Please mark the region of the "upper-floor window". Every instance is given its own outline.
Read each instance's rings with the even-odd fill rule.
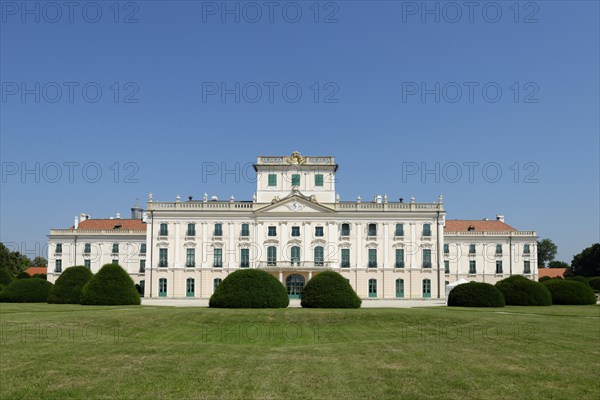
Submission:
[[[501,260],[497,260],[496,263],[496,274],[502,274],[503,272],[503,267],[502,262]]]
[[[88,268],[89,269],[91,269],[91,260],[89,259],[85,259],[84,262],[84,266]]]
[[[243,248],[241,249],[240,250],[240,267],[243,268],[249,268],[250,264],[249,248]]]
[[[431,249],[423,249],[423,268],[430,268],[432,267],[431,256]]]
[[[449,260],[444,260],[444,272],[445,274],[449,274],[450,272],[450,264]]]
[[[186,267],[189,268],[194,268],[195,266],[195,249],[191,248],[187,248],[189,249],[186,249]]]
[[[341,267],[344,268],[349,268],[350,266],[350,249],[342,249],[341,252]]]
[[[119,252],[119,244],[117,243],[113,243],[112,246],[112,254],[118,254]]]
[[[377,249],[368,249],[368,267],[371,268],[376,268],[377,266]]]
[[[250,235],[249,223],[243,223],[241,226],[241,236],[243,236],[245,237]]]
[[[268,236],[274,237],[272,236],[277,236],[277,231],[276,226],[269,226],[268,229]]]
[[[139,271],[140,273],[144,273],[145,272],[146,260],[140,260]]]
[[[469,274],[476,274],[476,261],[474,260],[470,260],[469,263]]]
[[[524,274],[530,274],[531,272],[531,266],[530,261],[524,261]]]
[[[91,253],[91,244],[89,243],[85,243],[84,248],[84,253],[88,254]]]
[[[396,224],[395,229],[395,236],[404,236],[404,233],[403,224]]]
[[[159,231],[159,235],[162,236],[167,236],[168,234],[168,225],[165,223],[161,223],[160,226]]]
[[[299,237],[300,235],[300,227],[298,226],[292,226],[291,236],[294,237]]]
[[[55,253],[60,254],[62,253],[62,243],[57,243],[55,249]]]
[[[324,235],[324,231],[322,226],[316,226],[315,229],[315,236],[319,237],[323,237]]]
[[[444,244],[443,249],[444,254],[449,254],[449,244],[445,243],[447,244]]]
[[[503,252],[502,246],[501,244],[497,244],[496,247],[495,252],[497,255],[501,255]]]
[[[323,174],[315,174],[315,187],[323,187],[324,185],[324,179]]]
[[[404,249],[396,249],[395,254],[396,255],[395,266],[397,268],[404,268]]]
[[[373,223],[369,223],[371,224],[368,224],[368,231],[367,235],[370,236],[377,236],[377,224]]]
[[[431,236],[431,224],[424,224],[423,227],[423,236]]]
[[[187,230],[186,235],[189,236],[194,236],[196,235],[195,224],[191,223],[190,222],[187,226]]]
[[[147,250],[146,243],[142,243],[140,246],[140,254],[146,254]]]
[[[269,187],[273,187],[277,186],[277,175],[275,174],[269,174],[268,177],[268,185]]]
[[[314,262],[315,266],[323,266],[324,264],[324,249],[322,246],[318,246],[314,248]]]
[[[214,249],[214,254],[213,267],[216,268],[222,268],[223,266],[223,255],[222,250],[221,248],[218,248]]]
[[[292,174],[292,186],[300,186],[300,174]]]
[[[344,236],[349,236],[350,234],[350,224],[348,223],[343,223],[341,226],[341,235]]]
[[[530,246],[529,244],[525,244],[524,247],[524,251],[523,249],[524,254],[530,254]]]
[[[470,244],[469,247],[469,254],[475,254],[476,252],[476,248],[475,244]]]
[[[160,248],[162,249],[159,249],[159,262],[158,266],[162,268],[167,268],[168,266],[168,249],[164,248]]]
[[[61,271],[62,273],[62,260],[58,259],[56,260],[55,261],[55,268],[54,272],[60,273]]]
[[[269,246],[267,249],[267,265],[271,266],[275,266],[277,262],[277,248],[274,246]]]
[[[223,235],[222,224],[220,223],[215,223],[214,226],[214,236],[221,236]]]

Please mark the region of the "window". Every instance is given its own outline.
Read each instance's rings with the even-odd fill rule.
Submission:
[[[429,279],[424,279],[422,282],[422,294],[423,298],[430,298],[431,296],[431,280]]]
[[[277,262],[277,248],[274,246],[269,246],[267,249],[267,265],[270,266],[275,266]]]
[[[323,174],[315,174],[315,187],[323,187],[324,185],[324,179]]]
[[[431,258],[431,249],[423,249],[423,254],[422,252],[423,260],[423,268],[430,268],[432,267]]]
[[[159,231],[159,235],[162,236],[167,236],[168,234],[168,227],[166,223],[161,223],[160,226]]]
[[[277,175],[275,174],[269,174],[268,177],[268,185],[269,187],[273,187],[277,186]]]
[[[277,236],[277,231],[276,226],[269,226],[268,229],[268,236],[272,237]]]
[[[189,249],[186,249],[186,268],[194,268],[195,266],[195,249],[191,248],[187,248]]]
[[[449,274],[450,272],[450,264],[449,260],[445,260],[444,263],[444,272],[445,274]]]
[[[530,261],[524,261],[524,274],[530,274],[531,272]]]
[[[476,252],[476,248],[475,244],[470,244],[469,247],[469,254],[475,254]]]
[[[367,236],[377,236],[377,225],[373,223],[369,224],[368,225],[368,229]]]
[[[84,266],[88,268],[89,269],[91,269],[91,260],[89,259],[85,259],[84,262]]]
[[[368,297],[372,298],[376,298],[377,296],[377,280],[375,279],[369,279],[368,282]]]
[[[250,264],[249,249],[247,248],[243,248],[241,249],[240,250],[240,268],[249,268]]]
[[[322,226],[319,226],[315,227],[315,236],[318,237],[323,237],[324,235],[324,231]]]
[[[187,225],[187,230],[186,235],[189,236],[194,236],[196,235],[195,224],[191,223]]]
[[[341,226],[341,235],[344,236],[349,236],[350,234],[350,224],[346,223],[343,223]]]
[[[296,265],[299,266],[300,264],[300,247],[298,246],[293,246],[291,249],[291,258],[290,256],[292,266]]]
[[[399,298],[403,298],[404,296],[404,280],[402,279],[396,279],[396,297]]]
[[[497,260],[496,263],[496,274],[502,274],[503,272],[502,262],[501,260]]]
[[[112,254],[118,254],[119,252],[119,245],[118,243],[114,243],[112,246]]]
[[[144,273],[145,272],[146,260],[140,260],[139,271],[140,273]]]
[[[221,248],[217,248],[215,249],[214,250],[214,260],[213,267],[216,268],[222,268],[223,265],[222,250]]]
[[[146,244],[147,243],[142,243],[140,247],[140,254],[146,254],[147,249]]]
[[[192,278],[187,278],[186,281],[186,297],[195,297],[195,280]]]
[[[216,292],[216,290],[220,284],[221,284],[222,280],[221,278],[215,278],[213,281],[213,288]]]
[[[161,268],[167,268],[168,266],[168,249],[162,248],[160,249],[159,250],[159,263],[158,267]]]
[[[396,249],[395,254],[395,259],[396,257],[395,263],[395,267],[398,268],[404,268],[404,249]]]
[[[496,255],[502,255],[503,251],[502,246],[501,244],[497,244],[496,247],[495,251]]]
[[[469,274],[476,274],[476,261],[474,260],[470,260],[469,263]]]
[[[55,252],[57,254],[62,254],[62,245],[61,243],[57,243],[56,245]]]
[[[350,266],[350,249],[342,249],[341,252],[341,267],[344,268],[349,268]]]
[[[215,223],[214,226],[214,236],[218,236],[219,237],[223,235],[222,226],[222,224],[220,223]]]
[[[444,254],[449,254],[449,244],[444,244],[443,249]]]
[[[525,244],[524,247],[523,253],[526,254],[530,254],[530,246],[529,244]]]
[[[249,224],[245,223],[241,225],[241,235],[242,237],[246,237],[250,236]]]
[[[324,248],[321,246],[316,246],[314,249],[314,262],[315,266],[324,266]]]
[[[403,224],[396,224],[395,229],[395,236],[398,237],[404,236]]]
[[[87,254],[91,253],[91,245],[90,243],[86,243],[84,246],[84,253]]]
[[[371,268],[376,268],[377,266],[377,249],[368,249],[368,267]]]
[[[292,174],[292,186],[300,186],[300,174]]]
[[[145,287],[145,282],[144,280],[140,280],[139,284],[140,288],[140,293],[141,297],[144,297]]]
[[[166,297],[167,293],[167,279],[165,278],[160,278],[159,281],[159,297]]]
[[[294,237],[299,237],[300,235],[300,227],[298,226],[292,226],[291,236]]]
[[[429,224],[424,224],[423,227],[423,236],[431,236],[431,225]]]
[[[62,272],[62,260],[58,259],[60,260],[55,260],[55,267],[54,272],[58,273]]]

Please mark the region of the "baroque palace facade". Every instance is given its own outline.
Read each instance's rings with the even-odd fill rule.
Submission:
[[[260,156],[254,166],[257,176],[257,189],[251,201],[209,199],[206,193],[203,199],[171,202],[156,201],[149,195],[146,210],[135,204],[130,218],[93,219],[81,213],[71,228],[50,230],[48,280],[54,282],[64,268],[73,265],[86,265],[95,273],[106,263],[118,263],[126,269],[147,298],[209,298],[220,283],[228,274],[241,268],[259,268],[271,273],[285,285],[291,298],[299,298],[304,285],[313,276],[326,269],[340,272],[361,298],[412,299],[445,298],[445,285],[461,279],[492,283],[514,274],[537,279],[536,232],[519,231],[506,224],[500,214],[494,220],[447,220],[442,197],[431,203],[388,201],[387,196],[376,196],[373,201],[341,201],[335,190],[335,176],[338,166],[333,157],[303,156],[295,152],[290,156]]]

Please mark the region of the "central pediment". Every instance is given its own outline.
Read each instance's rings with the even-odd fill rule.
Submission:
[[[256,211],[256,213],[332,213],[336,211],[333,208],[319,203],[306,197],[301,194],[293,194],[281,200],[274,199],[272,204],[266,205],[262,208]]]

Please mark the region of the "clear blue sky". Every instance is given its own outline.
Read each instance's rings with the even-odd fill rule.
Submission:
[[[554,239],[559,248],[558,259],[565,261],[599,239],[599,2],[573,1],[504,2],[482,2],[472,10],[429,1],[425,10],[420,2],[364,1],[320,2],[317,13],[313,1],[278,2],[271,7],[229,1],[225,6],[234,13],[223,13],[222,2],[164,1],[122,2],[116,11],[112,1],[82,2],[71,10],[60,2],[1,2],[1,143],[2,173],[0,241],[19,245],[24,253],[34,257],[36,243],[45,244],[49,228],[71,226],[74,216],[83,211],[97,218],[126,214],[138,197],[145,203],[149,191],[158,200],[174,200],[177,195],[200,197],[205,193],[250,200],[254,187],[251,170],[243,169],[259,155],[281,155],[297,150],[305,154],[335,155],[339,164],[338,188],[343,200],[370,199],[377,193],[431,202],[443,193],[449,219],[490,218],[501,212],[512,226]],[[239,162],[240,176],[203,176],[203,170],[216,164],[231,169]],[[416,167],[434,169],[439,162],[439,175],[408,174]],[[473,180],[468,179],[469,165],[474,165]],[[221,82],[231,93],[221,96]],[[39,172],[21,175],[24,168]],[[303,93],[293,102],[298,87]]]

